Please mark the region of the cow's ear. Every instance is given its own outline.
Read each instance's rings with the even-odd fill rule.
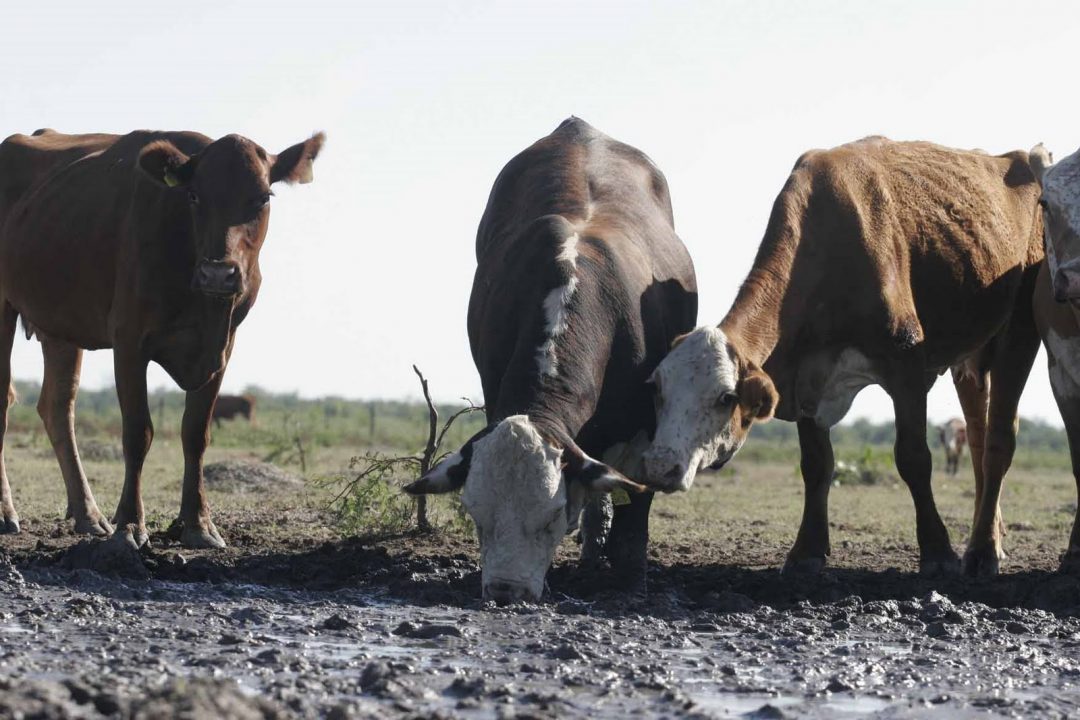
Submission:
[[[464,457],[460,451],[450,455],[440,462],[426,474],[412,483],[404,487],[404,491],[413,495],[436,494],[446,493],[458,490],[463,486],[467,478],[470,467],[470,458]]]
[[[321,150],[325,140],[325,134],[320,132],[316,134],[306,141],[290,147],[271,159],[270,182],[275,183],[281,181],[292,184],[293,183],[305,184],[313,181],[313,163]]]
[[[619,489],[637,493],[647,490],[645,486],[631,480],[610,466],[588,456],[572,441],[565,441],[561,458],[564,479],[568,482],[575,482],[594,492],[611,492]]]
[[[772,381],[766,373],[755,366],[751,366],[742,381],[739,393],[739,400],[741,405],[749,410],[752,417],[759,421],[765,421],[772,417],[779,400],[778,394]]]
[[[196,163],[196,159],[188,156],[182,152],[169,141],[161,140],[149,144],[139,153],[138,164],[140,169],[153,180],[162,185],[169,187],[175,187],[187,184],[191,180]]]
[[[1029,162],[1035,178],[1041,186],[1043,182],[1043,177],[1045,173],[1053,164],[1052,154],[1041,142],[1029,151]]]
[[[439,494],[459,490],[466,482],[471,466],[474,444],[488,434],[496,426],[492,424],[487,426],[468,440],[459,451],[449,455],[422,477],[403,488],[405,492],[415,495],[428,494]]]

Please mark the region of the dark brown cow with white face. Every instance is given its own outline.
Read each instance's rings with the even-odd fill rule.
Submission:
[[[612,139],[573,117],[510,161],[495,182],[476,239],[477,267],[469,306],[468,329],[473,357],[481,377],[489,425],[460,450],[407,489],[414,493],[462,491],[462,501],[476,524],[480,543],[484,596],[499,601],[539,598],[549,565],[564,534],[575,527],[586,501],[597,494],[621,488],[632,491],[628,503],[617,506],[606,552],[624,585],[644,590],[648,516],[652,495],[618,471],[634,476],[654,425],[652,400],[645,381],[677,335],[694,327],[697,306],[696,281],[691,259],[675,231],[666,179],[650,159],[638,150]]]
[[[931,493],[931,460],[926,431],[926,394],[938,375],[951,368],[964,411],[976,480],[976,518],[963,567],[969,574],[995,574],[1001,553],[1000,488],[1014,451],[1018,401],[1039,345],[1030,303],[1043,251],[1036,202],[1040,191],[1026,152],[998,156],[872,137],[829,150],[808,152],[797,162],[775,204],[754,264],[730,311],[718,326],[695,329],[664,359],[654,375],[660,394],[656,437],[644,461],[651,480],[688,488],[698,468],[729,460],[741,446],[754,422],[775,416],[798,423],[805,502],[802,523],[787,562],[787,570],[818,570],[830,552],[827,500],[835,463],[828,429],[844,417],[858,391],[879,384],[892,398],[896,420],[895,462],[914,499],[921,568],[926,572],[951,571],[960,565]]]
[[[261,280],[258,258],[268,227],[271,186],[278,182],[311,182],[313,162],[324,142],[321,133],[274,156],[247,139],[233,134],[214,141],[198,133],[137,131],[126,135],[68,135],[42,130],[30,137],[16,134],[0,144],[0,386],[10,384],[10,351],[18,319],[41,340],[46,370],[38,408],[60,463],[76,531],[103,534],[113,531],[93,499],[76,450],[73,417],[82,349],[113,348],[115,380],[123,418],[125,484],[114,519],[117,538],[141,545],[147,540],[140,488],[141,469],[153,435],[145,373],[149,362],[158,362],[187,393],[182,430],[185,465],[180,521],[182,542],[191,547],[224,546],[211,518],[203,491],[202,463],[212,408],[232,349],[236,328],[255,303]],[[5,468],[0,461],[0,530],[17,533],[19,527]],[[7,402],[1,401],[0,415],[6,428]]]

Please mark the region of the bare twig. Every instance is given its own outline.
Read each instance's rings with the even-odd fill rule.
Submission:
[[[437,429],[438,425],[438,412],[430,396],[428,382],[414,363],[413,369],[420,381],[425,401],[427,405],[429,420],[429,428],[428,439],[420,461],[420,476],[426,474],[431,467],[431,462],[438,449]],[[427,515],[427,499],[425,495],[420,495],[417,499],[417,524],[419,529],[424,532],[430,531],[431,527]]]

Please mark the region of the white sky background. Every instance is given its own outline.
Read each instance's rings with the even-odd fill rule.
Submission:
[[[261,259],[264,281],[257,305],[242,327],[224,385],[235,391],[249,384],[310,396],[418,398],[412,362],[424,369],[438,398],[482,397],[466,340],[465,317],[474,266],[474,234],[493,180],[507,160],[572,114],[650,154],[669,178],[678,231],[695,259],[701,291],[700,323],[718,323],[750,266],[775,197],[800,153],[876,134],[1000,152],[1044,142],[1060,157],[1080,145],[1075,43],[1080,4],[1065,2],[562,2],[214,2],[185,2],[164,13],[148,2],[4,2],[0,65],[0,137],[45,126],[68,132],[192,129],[215,137],[237,131],[276,153],[321,128],[329,135],[311,185],[276,189],[269,234]],[[1021,406],[1021,413],[1059,423],[1041,354]],[[87,353],[82,381],[86,388],[112,385],[111,352]],[[41,378],[40,350],[20,337],[13,357],[16,378]],[[879,389],[867,389],[848,417],[892,418],[891,402]],[[930,417],[938,421],[960,413],[947,376],[931,392]],[[153,365],[150,387],[172,383]]]

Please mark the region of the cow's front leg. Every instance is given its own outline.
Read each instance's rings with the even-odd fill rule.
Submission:
[[[122,439],[125,464],[125,478],[121,496],[114,519],[116,528],[113,537],[140,547],[148,541],[141,492],[141,475],[145,458],[153,439],[153,428],[148,404],[146,380],[147,361],[117,347],[114,353],[115,381],[122,415]]]
[[[887,389],[893,400],[895,416],[896,434],[894,456],[897,470],[909,489],[915,506],[917,539],[920,551],[920,572],[930,575],[956,573],[959,569],[960,561],[951,544],[948,532],[937,510],[931,487],[932,458],[926,439],[926,398],[925,385],[921,382],[910,381],[910,375],[902,373]]]
[[[214,407],[223,377],[223,370],[203,388],[187,393],[182,424],[182,438],[185,466],[180,514],[177,523],[180,528],[180,541],[183,546],[193,548],[224,548],[226,544],[211,519],[209,506],[205,494],[203,470],[203,457],[210,438],[210,425]]]
[[[813,418],[800,418],[797,423],[801,457],[800,468],[804,483],[804,505],[802,519],[795,542],[788,554],[783,569],[784,574],[812,574],[820,572],[825,566],[831,551],[828,520],[828,499],[835,463],[829,428],[819,426]]]
[[[629,496],[629,503],[616,505],[612,525],[606,548],[609,561],[621,587],[632,594],[644,594],[647,589],[647,558],[649,513],[654,494],[650,491]]]

